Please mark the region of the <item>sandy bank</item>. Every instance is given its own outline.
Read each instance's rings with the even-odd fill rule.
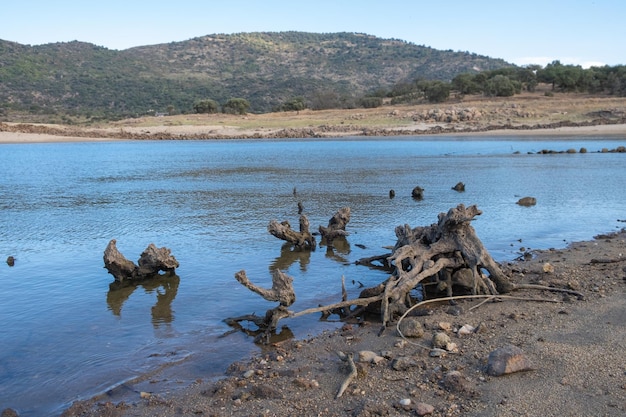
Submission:
[[[176,127],[161,126],[148,129],[148,133],[141,134],[140,129],[130,128],[125,130],[129,137],[125,138],[119,132],[115,135],[105,134],[98,136],[95,130],[82,135],[63,134],[40,133],[0,131],[0,144],[37,143],[70,142],[91,142],[132,140],[148,140],[152,138],[148,135],[154,135],[156,139],[168,138],[179,139],[195,139],[252,138],[270,138],[277,135],[278,129],[251,130],[221,127],[217,129],[205,126],[180,126]],[[500,136],[551,136],[572,137],[597,136],[626,137],[626,124],[603,124],[605,125],[535,129],[491,129],[482,131],[453,133],[446,131],[440,133],[426,129],[414,129],[412,135],[445,135],[466,136],[487,136],[491,137]],[[319,137],[340,137],[363,136],[363,131],[353,130],[341,132],[320,132]],[[411,133],[401,134],[394,130],[388,130],[385,137],[391,137],[411,135]],[[299,131],[294,131],[294,137],[298,137]],[[401,133],[407,132],[403,128]],[[140,138],[133,139],[133,135]]]

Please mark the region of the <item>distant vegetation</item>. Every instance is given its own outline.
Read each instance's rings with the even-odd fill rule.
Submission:
[[[555,92],[581,91],[626,96],[626,69],[622,66],[585,69],[555,62],[543,68],[537,66],[517,67],[503,61],[466,52],[443,51],[394,39],[383,39],[359,33],[322,34],[298,32],[273,32],[205,36],[186,41],[140,47],[117,51],[82,42],[75,42],[30,46],[0,40],[0,120],[26,116],[40,120],[70,123],[109,120],[153,114],[206,113],[224,112],[237,114],[336,108],[377,107],[385,103],[442,102],[453,96],[474,94],[509,96],[524,90],[532,91],[538,83],[551,83]]]
[[[584,92],[594,94],[603,94],[617,96],[626,96],[626,66],[608,66],[585,69],[579,66],[561,64],[558,60],[543,67],[536,65],[521,67],[509,67],[475,73],[465,73],[455,76],[449,83],[440,81],[431,81],[418,79],[411,83],[401,83],[396,85],[386,95],[392,98],[392,103],[413,102],[421,101],[440,102],[447,100],[452,92],[460,96],[467,95],[481,94],[486,96],[505,97],[512,96],[523,91],[534,91],[539,83],[546,83],[552,85],[552,92]]]

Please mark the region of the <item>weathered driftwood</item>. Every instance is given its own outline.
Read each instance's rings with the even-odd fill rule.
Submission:
[[[268,232],[278,238],[286,241],[301,249],[310,249],[314,250],[316,247],[315,237],[310,233],[309,228],[310,226],[309,221],[305,214],[301,214],[299,221],[300,231],[298,232],[292,229],[288,221],[279,222],[275,220],[271,220],[268,226]]]
[[[141,255],[136,265],[121,254],[116,246],[116,240],[112,239],[105,250],[103,258],[105,267],[111,275],[113,275],[116,281],[145,279],[153,276],[161,272],[174,272],[179,265],[178,261],[171,254],[170,248],[158,248],[152,243],[147,247]]]
[[[344,237],[350,234],[345,230],[348,222],[350,221],[351,211],[350,207],[343,207],[335,213],[333,217],[330,219],[327,227],[319,226],[319,232],[321,236],[321,241],[331,246],[333,240],[338,237]]]
[[[278,325],[278,321],[283,318],[289,317],[290,313],[287,308],[295,302],[296,298],[292,283],[294,279],[279,270],[273,270],[272,281],[272,289],[267,289],[253,284],[248,278],[245,271],[241,270],[235,274],[236,280],[247,288],[269,301],[275,301],[280,302],[278,306],[272,309],[267,310],[265,316],[261,317],[254,314],[224,319],[226,323],[232,326],[243,321],[248,321],[254,323],[262,332],[256,336],[258,341],[269,341],[270,334],[275,331]]]
[[[239,272],[236,277],[239,282],[271,301],[279,301],[280,305],[276,308],[268,311],[265,318],[258,320],[255,315],[252,321],[261,326],[267,326],[268,331],[276,328],[278,319],[286,317],[297,317],[307,314],[321,312],[326,316],[330,313],[345,316],[355,315],[351,307],[374,308],[379,312],[384,328],[396,318],[409,312],[413,301],[409,293],[420,284],[432,283],[437,284],[440,290],[447,289],[448,297],[441,300],[450,300],[458,297],[451,297],[453,287],[462,287],[465,293],[490,296],[525,288],[553,291],[558,289],[538,286],[514,285],[492,258],[477,236],[470,222],[482,212],[475,206],[466,207],[462,204],[438,215],[438,222],[430,226],[411,228],[407,225],[396,227],[397,242],[392,253],[387,255],[385,260],[381,257],[373,257],[358,263],[365,264],[374,260],[385,263],[384,267],[394,266],[393,273],[384,281],[376,286],[364,289],[357,299],[347,300],[344,286],[342,301],[331,305],[317,307],[297,312],[290,312],[287,308],[295,299],[291,278],[279,271],[275,273],[272,290],[262,289],[251,284],[247,279],[244,271]]]

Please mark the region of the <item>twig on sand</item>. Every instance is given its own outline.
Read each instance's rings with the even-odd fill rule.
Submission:
[[[340,398],[343,394],[351,382],[357,375],[358,371],[354,362],[352,353],[349,354],[344,357],[348,361],[350,368],[350,374],[346,378],[342,384],[335,398]]]

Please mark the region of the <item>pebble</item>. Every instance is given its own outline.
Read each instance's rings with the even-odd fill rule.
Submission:
[[[553,274],[555,270],[554,271],[554,266],[553,266],[549,263],[547,262],[543,264],[542,268],[543,272],[549,274]]]
[[[411,405],[411,400],[407,398],[399,400],[399,404],[402,406],[407,406]]]
[[[446,349],[447,346],[451,341],[450,337],[445,333],[441,332],[438,332],[433,335],[432,342],[433,348]]]
[[[447,322],[439,322],[438,324],[438,328],[443,331],[451,331],[452,326],[451,323]]]
[[[363,350],[365,351],[359,351],[358,356],[358,361],[361,362],[378,364],[386,359],[384,357],[379,355],[372,351],[367,351]]]
[[[491,352],[489,355],[486,372],[492,376],[499,376],[522,371],[526,371],[534,369],[530,361],[521,349],[513,345],[507,345]]]
[[[444,349],[437,348],[430,350],[429,355],[431,357],[445,357],[447,353],[448,352]]]
[[[415,409],[417,415],[419,416],[423,416],[431,414],[435,411],[434,406],[431,405],[426,403],[420,402],[416,404]]]
[[[420,338],[424,335],[424,329],[421,323],[417,317],[407,317],[400,322],[398,327],[400,331],[405,337]]]
[[[247,370],[243,375],[244,378],[247,379],[248,379],[254,376],[255,375],[255,371],[253,370]]]
[[[476,328],[468,324],[465,324],[459,329],[457,333],[459,337],[465,336],[471,334],[475,332]]]

